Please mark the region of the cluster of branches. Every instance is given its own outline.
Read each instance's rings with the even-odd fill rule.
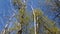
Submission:
[[[7,34],[7,32],[9,32],[8,34],[10,34],[10,31],[16,30],[17,32],[16,34],[22,34],[23,32],[26,32],[24,34],[59,34],[60,31],[59,28],[56,27],[55,22],[49,19],[48,19],[48,17],[44,16],[44,14],[43,14],[42,10],[39,10],[39,9],[33,9],[32,5],[31,5],[31,9],[32,9],[32,17],[31,18],[28,15],[26,11],[26,4],[25,4],[26,0],[23,3],[22,0],[15,0],[13,1],[13,6],[15,6],[16,5],[18,7],[18,14],[14,16],[16,16],[16,19],[18,20],[18,24],[17,23],[14,23],[15,24],[15,27],[14,28],[10,28],[9,31],[8,31],[5,29],[5,31],[4,31],[5,33],[4,34]],[[29,29],[30,30],[30,33],[27,32],[28,28],[27,28],[30,22],[30,18],[33,22],[34,23],[34,27],[31,28],[31,29]],[[26,26],[26,31],[24,30],[25,29],[24,26]],[[42,32],[41,32],[42,29]],[[35,25],[35,24],[37,24]],[[42,27],[44,27],[42,28]],[[6,31],[6,32],[5,31]]]
[[[47,4],[52,11],[54,14],[55,12],[55,17],[52,19],[56,20],[56,18],[60,19],[60,1],[58,0],[51,0],[46,2],[50,2]]]

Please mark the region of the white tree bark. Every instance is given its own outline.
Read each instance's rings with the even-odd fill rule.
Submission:
[[[36,18],[35,13],[31,4],[31,8],[33,12],[34,17],[33,15],[34,24],[34,28],[35,34],[36,34]]]

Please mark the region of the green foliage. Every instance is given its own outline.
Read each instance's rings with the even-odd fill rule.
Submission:
[[[47,18],[49,17],[44,16],[42,12],[37,10],[34,10],[35,12],[36,17],[38,17],[38,21],[36,18],[38,25],[37,31],[38,30],[42,27],[41,26],[45,27],[44,28],[44,29],[43,33],[45,30],[45,33],[50,34],[57,34],[55,33],[59,30],[58,29],[55,24],[55,22],[49,19]],[[38,31],[36,32],[40,33]],[[41,25],[41,24],[42,24],[43,25]]]
[[[34,27],[33,27],[28,30],[30,31],[29,34],[34,34]]]
[[[37,9],[34,9],[34,12],[36,16],[42,16],[42,14],[43,14],[41,10]]]
[[[37,33],[36,34],[40,34],[42,32],[38,32],[42,29],[43,31],[43,33],[50,34],[56,34],[57,33],[59,29],[56,27],[55,22],[49,19],[47,18],[49,17],[44,16],[43,12],[41,11],[43,10],[36,9],[32,10],[34,11],[34,14],[32,14],[33,18],[32,18],[30,14],[30,17],[26,11],[26,7],[25,3],[24,3],[19,0],[15,0],[14,3],[14,4],[18,4],[19,8],[18,7],[18,12],[19,12],[17,16],[16,17],[19,21],[20,26],[19,24],[18,26],[18,23],[13,23],[15,24],[13,29],[12,27],[10,30],[17,30],[18,31],[22,29],[22,33],[24,30],[24,28],[22,27],[26,26],[26,30],[29,30],[30,31],[29,34],[35,34],[34,28],[35,27],[33,27],[29,29],[28,28],[28,27],[30,23],[30,21],[31,21],[35,22],[32,20],[34,20],[34,16],[36,20],[36,24],[39,24],[37,25],[36,26],[36,31]],[[43,29],[41,28],[42,26],[43,28]],[[49,1],[51,0],[46,0]],[[21,6],[21,7],[20,8],[20,6]],[[34,15],[35,13],[35,16]],[[38,17],[38,18],[37,19],[37,17]]]

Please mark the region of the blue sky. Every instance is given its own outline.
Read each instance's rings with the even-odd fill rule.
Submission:
[[[7,16],[11,16],[12,14],[12,12],[10,6],[9,0],[0,0],[0,32],[2,28],[3,29],[5,25],[9,18],[7,18]]]
[[[11,0],[0,0],[0,32],[4,27],[9,18],[8,18],[5,16],[10,16],[14,13],[13,12],[11,9],[10,2],[9,1]],[[38,8],[42,10],[46,16],[47,16],[51,19],[53,19],[54,15],[52,12],[48,12],[49,10],[47,9],[49,9],[46,5],[46,1],[44,0],[40,0],[40,2],[40,4],[38,4],[39,1],[37,0],[32,0],[34,1],[30,0],[29,0],[27,4],[28,5],[27,8],[29,12],[31,9],[30,5],[32,4],[33,8]],[[32,1],[33,3],[34,4],[31,3]],[[47,11],[47,12],[46,13],[46,11]]]

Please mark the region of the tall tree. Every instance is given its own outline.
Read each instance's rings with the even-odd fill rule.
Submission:
[[[19,21],[21,25],[21,29],[18,31],[18,34],[20,33],[21,34],[23,33],[21,32],[26,32],[26,33],[28,32],[24,31],[24,27],[26,24],[26,27],[28,26],[29,18],[27,14],[26,13],[26,6],[24,2],[21,1],[23,0],[15,0],[14,3],[14,5],[17,5],[18,9],[19,14],[18,12],[18,20],[19,18],[18,22]],[[28,29],[26,29],[26,30],[27,30]]]
[[[43,33],[49,34],[47,33],[52,34],[56,34],[58,32],[59,28],[56,27],[55,22],[49,19],[47,18],[49,17],[44,16],[44,15],[41,10],[36,9],[34,10],[35,16],[34,16],[36,20],[36,27],[35,25],[36,29],[36,34],[45,34]],[[42,29],[42,33],[41,31]],[[52,30],[51,31],[51,29],[52,29]]]

